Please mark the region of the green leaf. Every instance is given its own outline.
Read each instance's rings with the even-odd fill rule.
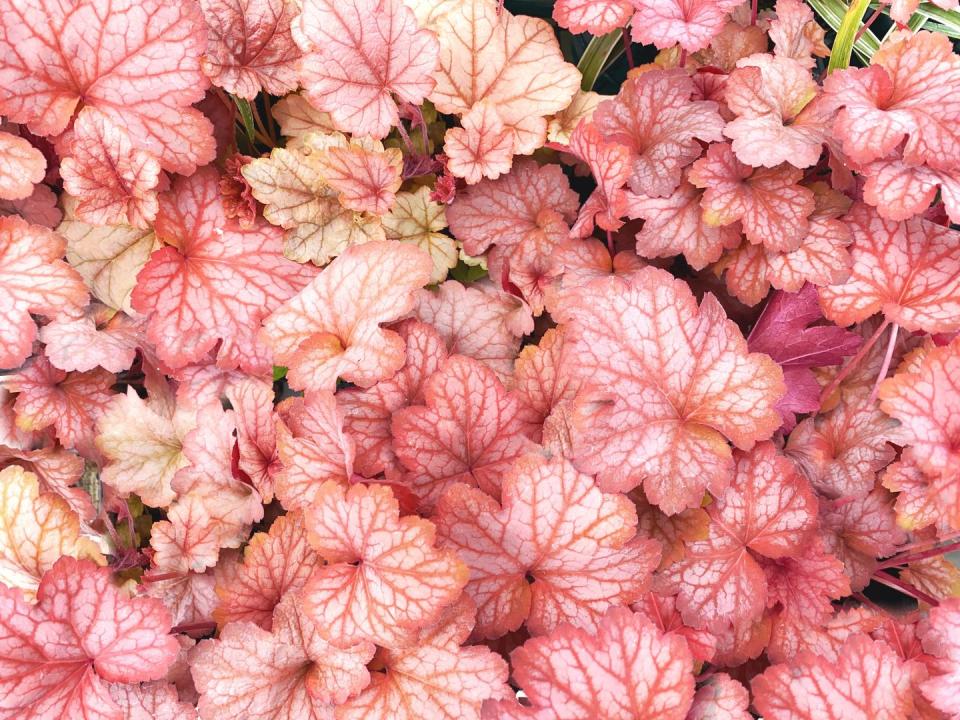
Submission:
[[[861,26],[865,14],[870,4],[869,0],[853,0],[846,11],[836,32],[836,37],[832,48],[827,70],[828,73],[849,67],[857,33]]]
[[[960,13],[943,9],[928,3],[923,3],[918,9],[912,18],[910,24],[913,29],[913,21],[918,17],[930,22],[926,27],[931,30],[942,33],[954,39],[960,39]]]
[[[616,29],[605,35],[592,38],[577,65],[583,76],[581,85],[582,91],[590,91],[605,68],[618,56],[615,52],[618,48],[622,49],[622,29]]]
[[[847,4],[841,0],[807,0],[819,17],[832,29],[839,34],[843,22],[848,10]],[[862,62],[867,63],[880,46],[880,41],[871,30],[867,30],[853,44],[853,50]],[[858,21],[851,37],[855,37],[860,25]],[[832,56],[838,52],[838,42],[835,42]],[[850,56],[848,52],[845,67],[849,65]]]
[[[273,381],[276,382],[283,379],[287,375],[288,368],[283,366],[273,366]]]
[[[450,276],[462,283],[466,284],[474,282],[482,278],[487,275],[487,271],[483,265],[469,265],[460,260],[456,266],[450,272]]]
[[[245,132],[249,141],[254,144],[255,132],[254,120],[252,108],[248,100],[231,95],[232,98],[240,113]]]

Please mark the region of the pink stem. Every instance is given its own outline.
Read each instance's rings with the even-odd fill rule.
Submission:
[[[417,154],[413,147],[412,142],[401,120],[397,125],[398,132],[405,146],[410,154]]]
[[[878,569],[882,570],[887,568],[904,565],[926,559],[939,556],[960,549],[960,540],[956,540],[950,543],[933,547],[926,550],[910,554],[901,553],[886,560],[879,564]]]
[[[759,0],[752,0],[751,9],[751,25],[756,26],[758,18],[758,8]]]
[[[183,573],[175,572],[168,572],[166,573],[160,573],[152,575],[148,574],[144,574],[141,578],[141,581],[145,583],[150,583],[163,581],[167,580],[176,579],[183,577]]]
[[[899,326],[894,322],[890,335],[887,348],[884,359],[869,398],[869,402],[873,403],[876,398],[881,382],[885,379],[891,363],[898,335]]]
[[[855,42],[860,39],[863,35],[878,18],[888,3],[886,2],[881,2],[866,22],[861,25],[856,34],[854,40]]]
[[[851,372],[855,369],[857,365],[869,352],[872,347],[878,340],[890,321],[884,320],[877,329],[861,347],[858,351],[837,374],[820,394],[820,404],[822,405],[832,393]]]
[[[873,579],[880,583],[897,590],[919,601],[924,602],[933,607],[939,606],[939,600],[918,589],[912,585],[882,570],[879,570],[873,574]]]
[[[612,231],[608,230],[606,231],[607,237],[607,242],[608,250],[612,259],[614,255],[614,240]]]

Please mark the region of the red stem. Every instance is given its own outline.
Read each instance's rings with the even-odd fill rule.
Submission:
[[[878,569],[883,570],[892,567],[904,565],[933,557],[935,557],[960,549],[960,540],[956,540],[950,543],[933,547],[923,551],[912,554],[906,554],[902,553],[886,560],[879,564]]]
[[[680,57],[678,63],[678,67],[685,67],[687,58],[687,50],[682,48]]]
[[[908,596],[920,601],[924,602],[933,607],[939,606],[939,600],[918,589],[912,585],[882,570],[879,570],[873,574],[873,579],[880,583],[897,590]]]
[[[751,9],[751,25],[756,27],[758,18],[758,8],[759,0],[752,0]]]
[[[880,384],[885,379],[891,363],[898,335],[899,326],[893,323],[886,352],[879,372],[869,397],[869,402],[873,403],[876,399]]]
[[[175,572],[169,572],[165,573],[161,573],[152,575],[148,574],[144,574],[141,578],[141,581],[145,583],[151,583],[174,579],[178,579],[183,577],[183,573]]]
[[[216,629],[216,623],[212,622],[198,622],[200,623],[187,624],[175,626],[171,629],[171,633],[181,633],[205,631]]]
[[[625,53],[629,69],[634,69],[635,63],[632,51],[632,43],[629,34],[629,28],[625,28],[622,33],[622,39]]]
[[[606,231],[607,237],[607,245],[610,256],[612,261],[614,254],[614,239],[612,231],[608,230]]]
[[[878,340],[890,321],[884,320],[877,329],[861,347],[858,351],[837,374],[829,384],[825,387],[821,393],[819,401],[822,406],[832,393],[853,370],[857,365],[869,352],[873,346]]]
[[[860,39],[863,35],[878,18],[888,3],[886,2],[881,2],[866,22],[861,25],[856,34],[854,40],[855,42]]]

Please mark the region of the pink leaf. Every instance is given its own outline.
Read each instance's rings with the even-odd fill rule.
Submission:
[[[700,142],[716,142],[722,140],[723,120],[714,101],[690,100],[695,90],[693,82],[683,70],[650,70],[626,81],[616,98],[600,104],[594,114],[593,120],[607,141],[621,144],[630,150],[631,160],[630,188],[634,193],[654,197],[670,195],[680,182],[682,169],[699,157],[702,152]]]
[[[773,407],[784,391],[782,373],[766,355],[750,354],[740,333],[713,296],[706,296],[699,307],[686,285],[659,269],[643,268],[628,279],[610,278],[595,282],[569,295],[559,316],[567,323],[572,346],[569,370],[591,390],[579,395],[575,420],[574,451],[578,468],[598,473],[601,486],[609,490],[628,490],[642,483],[647,498],[670,515],[700,504],[705,488],[720,494],[731,479],[732,463],[728,439],[742,449],[770,436],[781,421]]]
[[[4,649],[4,659],[0,664],[0,711],[8,718],[27,717],[48,720],[63,717],[83,717],[92,720],[123,720],[123,713],[110,697],[104,682],[134,683],[162,678],[179,650],[176,640],[170,634],[170,616],[157,601],[145,598],[131,599],[123,595],[112,585],[109,572],[87,562],[62,557],[41,579],[36,606],[27,604],[18,591],[0,587],[0,641]]]
[[[41,152],[32,146],[29,141],[8,132],[0,132],[0,193],[0,200],[24,200],[32,195],[37,184],[43,181],[46,168],[46,160]]]
[[[415,246],[397,242],[370,242],[350,248],[331,263],[304,290],[277,309],[264,323],[263,337],[273,349],[277,360],[290,368],[288,378],[294,388],[333,389],[338,377],[366,388],[394,374],[403,365],[403,341],[394,332],[380,328],[380,324],[398,319],[414,306],[414,291],[428,282],[432,269],[430,256]]]
[[[45,352],[54,367],[68,371],[79,371],[84,372],[100,367],[111,372],[121,372],[130,368],[135,359],[137,348],[145,344],[142,320],[131,318],[122,312],[116,312],[98,303],[93,303],[77,318],[63,312],[40,330],[40,339],[45,345]]]
[[[935,657],[933,676],[922,684],[921,689],[925,696],[952,720],[956,720],[960,715],[957,710],[956,702],[956,694],[960,688],[960,675],[957,670],[960,659],[960,637],[957,632],[960,625],[960,600],[950,599],[930,611],[929,622],[922,637],[924,649]]]
[[[434,89],[435,81],[432,76],[437,61],[438,45],[434,35],[419,28],[412,12],[399,0],[351,0],[347,4],[330,0],[305,0],[301,14],[293,20],[293,38],[305,53],[300,65],[300,79],[306,90],[306,98],[319,110],[329,112],[335,124],[345,132],[382,138],[400,121],[396,99],[418,105]]]
[[[253,101],[261,89],[278,97],[298,87],[296,64],[301,54],[293,41],[291,33],[291,22],[296,13],[296,5],[286,0],[241,0],[237,3],[226,0],[201,0],[201,5],[208,32],[206,52],[201,61],[201,68],[214,84],[241,98]]]
[[[203,20],[196,4],[182,0],[111,3],[106,0],[77,0],[68,6],[52,0],[5,0],[0,5],[0,55],[6,59],[0,65],[0,84],[6,89],[0,101],[0,112],[38,135],[58,135],[67,128],[79,104],[99,110],[129,134],[134,146],[157,156],[164,170],[188,174],[213,159],[215,150],[210,121],[190,105],[202,99],[208,83],[199,67],[205,39]]]
[[[80,276],[61,259],[66,247],[62,237],[40,226],[32,225],[17,217],[0,217],[0,311],[2,318],[0,325],[0,338],[2,345],[0,352],[0,368],[16,368],[30,355],[32,345],[37,333],[37,326],[30,313],[52,317],[65,310],[77,310],[86,302],[86,289]]]
[[[134,147],[129,134],[106,114],[92,108],[85,108],[76,118],[71,132],[61,141],[63,158],[60,166],[65,191],[79,199],[73,214],[76,219],[97,225],[129,225],[140,228],[148,227],[156,217],[158,206],[156,188],[159,182],[160,164],[150,152]]]
[[[636,8],[631,24],[633,41],[643,44],[653,44],[662,50],[678,43],[685,51],[694,52],[703,48],[719,33],[727,19],[728,13],[740,4],[737,0],[631,0]]]
[[[464,178],[467,184],[476,184],[484,178],[494,180],[510,171],[514,152],[514,139],[498,113],[494,104],[483,99],[461,118],[462,128],[449,128],[444,138],[444,152],[448,158],[447,167],[454,176]]]
[[[498,496],[502,480],[514,459],[532,447],[539,428],[532,422],[527,409],[516,396],[508,392],[490,369],[471,358],[453,355],[426,382],[423,389],[424,405],[408,407],[395,413],[392,422],[395,454],[408,471],[404,478],[425,508],[430,509],[450,486],[459,482],[478,487],[491,495]]]
[[[590,476],[580,473],[564,458],[548,460],[536,453],[517,460],[503,481],[501,505],[479,490],[463,485],[453,486],[441,499],[435,515],[443,546],[455,550],[471,571],[465,591],[478,606],[477,637],[496,638],[525,624],[532,635],[547,634],[565,622],[578,627],[595,628],[608,608],[629,604],[640,597],[660,556],[657,542],[636,536],[636,513],[631,503],[622,495],[601,493]]]
[[[696,690],[691,708],[685,720],[751,720],[752,716],[749,712],[749,694],[745,687],[725,673],[719,673],[712,676]]]
[[[626,25],[632,15],[633,7],[629,0],[559,0],[554,4],[553,17],[558,25],[576,34],[586,32],[599,36]]]
[[[467,569],[452,551],[436,549],[434,524],[417,517],[400,517],[398,504],[389,489],[381,486],[353,485],[348,492],[335,482],[327,482],[320,488],[306,517],[309,543],[327,563],[315,570],[303,591],[304,610],[317,625],[318,631],[334,643],[343,646],[369,640],[386,647],[401,647],[412,640],[417,629],[438,618],[443,609],[457,598],[467,580]]]
[[[514,678],[529,699],[532,708],[520,708],[514,701],[494,703],[488,716],[493,720],[535,719],[574,720],[629,717],[638,720],[684,720],[693,700],[694,686],[691,655],[683,639],[675,635],[664,635],[645,618],[624,608],[614,608],[602,619],[597,633],[562,625],[549,636],[531,639],[512,654]]]
[[[283,258],[281,232],[263,222],[248,231],[226,219],[219,194],[218,175],[213,168],[202,169],[189,178],[178,178],[170,192],[163,195],[155,231],[169,244],[153,253],[138,277],[131,301],[135,311],[148,314],[147,337],[154,344],[161,361],[176,369],[200,360],[219,344],[217,363],[226,369],[239,367],[252,374],[270,367],[269,351],[256,338],[262,319],[292,296],[314,276],[313,270]]]

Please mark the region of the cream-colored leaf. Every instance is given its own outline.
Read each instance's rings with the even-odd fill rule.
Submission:
[[[431,284],[442,282],[446,278],[448,271],[458,263],[458,247],[455,240],[441,232],[447,225],[444,205],[429,200],[430,189],[424,185],[413,192],[402,192],[397,195],[395,207],[382,219],[387,238],[412,243],[429,253],[433,262],[433,270],[431,276]]]

